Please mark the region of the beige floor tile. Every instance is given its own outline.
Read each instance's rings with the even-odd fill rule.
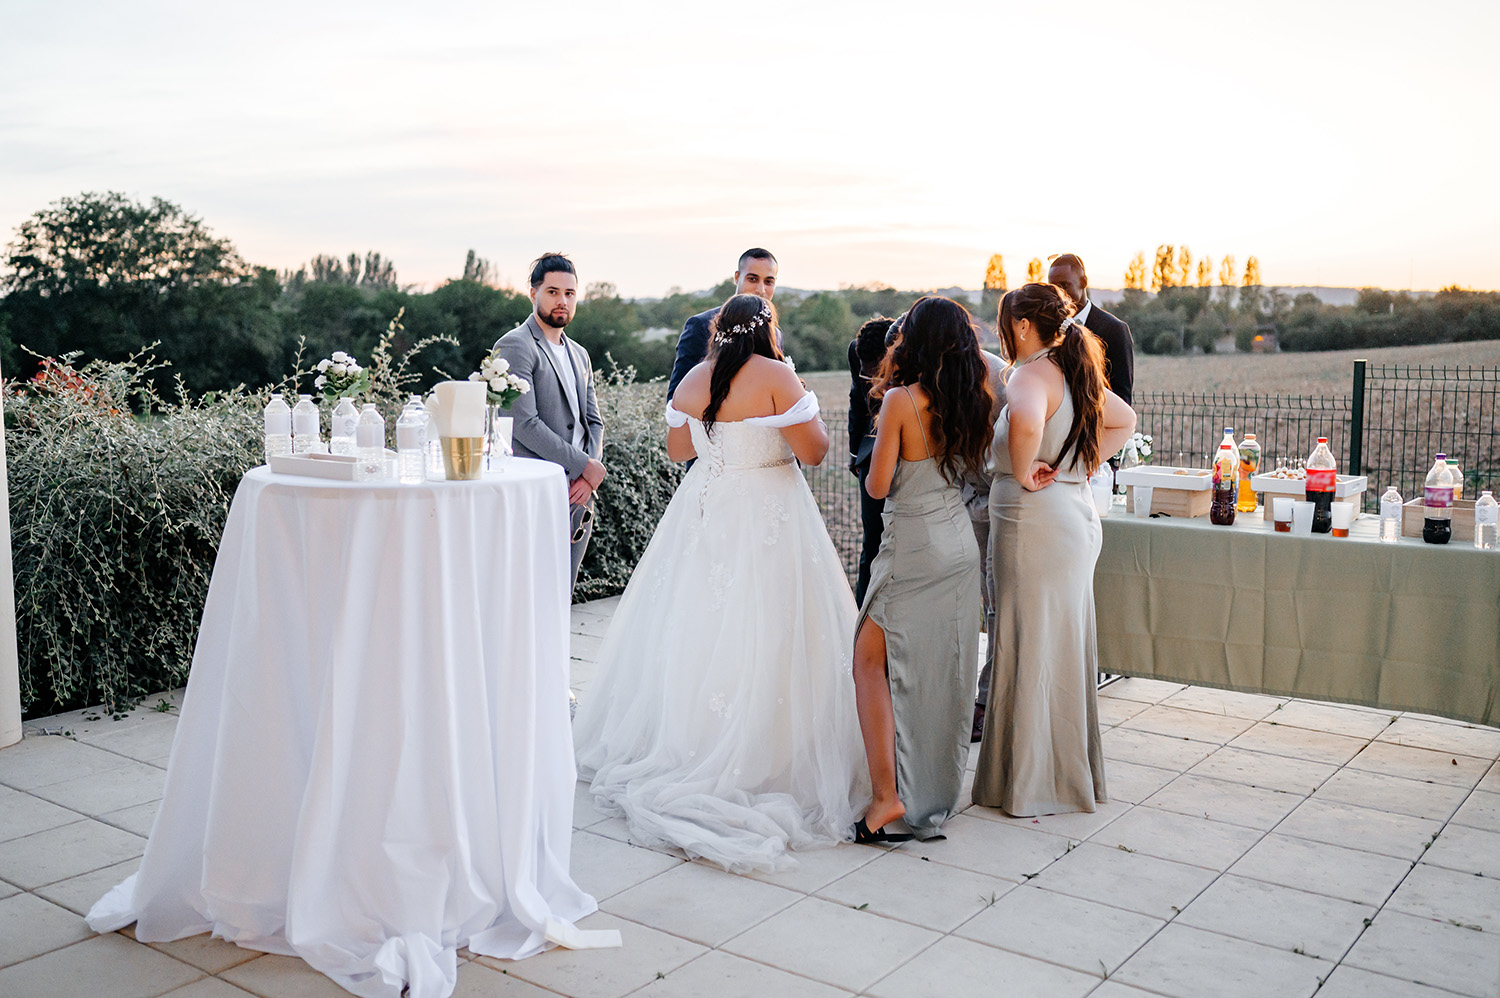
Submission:
[[[968,939],[1046,961],[1095,976],[1112,973],[1166,923],[1160,919],[1083,899],[1060,894],[1028,884],[1015,889],[962,925],[954,934]]]
[[[574,881],[579,887],[601,901],[663,872],[684,864],[682,860],[583,831],[574,831],[572,839],[570,871]]]
[[[1294,700],[1266,717],[1282,725],[1288,725],[1365,739],[1373,739],[1386,730],[1397,716],[1396,712],[1375,713],[1331,704]]]
[[[1268,835],[1230,869],[1234,874],[1363,904],[1382,905],[1411,869],[1410,862],[1396,858],[1273,833]]]
[[[31,894],[19,893],[0,901],[0,967],[21,962],[81,941],[95,935],[79,915]]]
[[[109,890],[139,869],[141,858],[137,857],[132,859],[68,879],[55,882],[36,889],[34,893],[83,917]]]
[[[1213,744],[1176,737],[1116,727],[1105,730],[1101,733],[1107,770],[1109,762],[1117,760],[1181,772],[1191,768],[1209,756],[1216,749]]]
[[[1440,821],[1314,798],[1303,803],[1275,828],[1278,833],[1414,861],[1419,858],[1436,833],[1443,827]]]
[[[1344,960],[1348,965],[1406,980],[1483,998],[1492,998],[1500,985],[1500,947],[1492,931],[1481,932],[1452,925],[1448,923],[1387,910],[1380,913]]]
[[[1146,991],[1113,981],[1107,981],[1091,993],[1089,998],[1157,998],[1156,993]]]
[[[177,715],[156,714],[150,719],[137,723],[104,721],[101,725],[78,733],[76,737],[81,742],[139,761],[147,761],[169,754],[177,726]]]
[[[0,844],[0,877],[28,890],[118,863],[140,856],[144,851],[145,839],[93,820],[86,819]]]
[[[1213,871],[1114,848],[1085,842],[1045,869],[1031,882],[1033,886],[1168,920],[1189,904],[1217,876]]]
[[[711,947],[718,945],[802,899],[803,894],[727,873],[698,863],[685,863],[602,901],[602,910]]]
[[[83,815],[23,791],[7,791],[0,799],[0,842],[22,837],[52,828],[78,821]]]
[[[570,655],[571,659],[593,662],[598,662],[598,653],[604,639],[600,637],[576,633],[570,633]]]
[[[1167,704],[1153,705],[1121,724],[1121,728],[1192,739],[1221,745],[1227,743],[1253,725],[1253,720],[1180,708]]]
[[[1257,842],[1264,833],[1260,830],[1149,807],[1137,807],[1092,836],[1089,840],[1097,845],[1112,847],[1123,846],[1137,853],[1220,871],[1227,869]]]
[[[1107,760],[1105,768],[1107,789],[1110,800],[1134,804],[1144,801],[1179,776],[1176,771],[1131,763],[1120,760]]]
[[[267,954],[230,968],[218,976],[222,979],[261,998],[347,998],[348,992],[298,957]]]
[[[588,614],[575,614],[572,618],[569,629],[571,634],[586,635],[598,638],[606,637],[610,623],[610,618]]]
[[[976,806],[965,812],[975,817],[1044,832],[1076,840],[1082,840],[1090,837],[1129,811],[1133,805],[1123,801],[1096,802],[1096,810],[1092,812],[1078,812],[1030,817],[1010,817],[999,809]]]
[[[824,983],[854,991],[865,990],[941,938],[939,933],[817,898],[807,898],[730,941],[722,949]]]
[[[200,971],[117,934],[95,937],[0,970],[0,996],[96,996],[112,998],[156,998],[202,977]]]
[[[1131,718],[1152,705],[1141,702],[1112,697],[1100,696],[1098,700],[1098,714],[1101,726],[1113,726]]]
[[[1008,880],[1019,882],[1038,872],[1069,849],[1070,840],[1031,829],[962,814],[950,820],[944,825],[945,841],[911,842],[899,848],[903,854]]]
[[[1181,913],[1176,922],[1287,951],[1301,950],[1304,954],[1337,962],[1364,930],[1366,920],[1374,916],[1377,908],[1228,874],[1218,879]]]
[[[573,828],[578,829],[583,829],[599,823],[611,816],[596,809],[594,796],[587,781],[579,780],[575,786]]]
[[[702,956],[650,983],[636,994],[643,998],[770,998],[839,998],[853,993],[760,963],[715,950]]]
[[[818,897],[854,908],[943,932],[949,932],[1003,897],[1016,886],[1013,882],[893,852],[883,856],[819,890]]]
[[[146,943],[153,948],[212,975],[218,975],[231,968],[258,958],[263,955],[258,951],[245,949],[206,933],[172,941]]]
[[[1374,772],[1416,780],[1458,786],[1467,789],[1474,787],[1485,774],[1491,762],[1473,757],[1380,741],[1374,741],[1347,764],[1350,769]]]
[[[1466,799],[1453,816],[1453,822],[1490,831],[1500,831],[1500,794],[1476,790]]]
[[[1477,789],[1479,789],[1491,792],[1500,793],[1500,762],[1496,762],[1489,770],[1487,774],[1479,783]]]
[[[551,991],[580,998],[619,998],[662,976],[666,976],[707,951],[706,947],[600,911],[576,923],[583,929],[618,929],[622,934],[622,948],[574,951],[558,948],[521,961],[507,961],[478,956],[476,962]]]
[[[910,961],[869,989],[868,993],[876,998],[950,998],[954,996],[992,994],[1001,982],[1008,995],[1045,995],[1049,998],[1083,998],[1099,983],[1099,978],[964,939],[948,937]]]
[[[1186,685],[1155,680],[1126,677],[1111,683],[1098,693],[1102,697],[1106,696],[1115,698],[1133,700],[1149,704],[1158,703],[1188,688]]]
[[[790,869],[777,871],[756,871],[747,875],[752,879],[802,893],[811,893],[873,861],[888,851],[886,848],[862,846],[846,843],[830,848],[821,848],[793,853],[796,865]]]
[[[219,979],[210,977],[201,979],[182,988],[169,992],[166,998],[250,998],[251,993]]]
[[[1307,795],[1312,793],[1331,776],[1338,771],[1336,766],[1282,756],[1277,756],[1226,746],[1190,770],[1193,775],[1204,776],[1278,791]]]
[[[1494,762],[1500,755],[1500,728],[1460,725],[1424,720],[1413,717],[1401,717],[1380,734],[1379,740],[1456,754],[1474,756]]]
[[[1327,981],[1317,994],[1317,998],[1452,998],[1454,992],[1437,989],[1360,969],[1345,963],[1334,970]],[[1100,992],[1090,998],[1102,998]]]
[[[1256,724],[1233,741],[1231,747],[1302,759],[1339,766],[1344,765],[1369,743],[1367,740],[1268,721]]]
[[[1332,963],[1175,923],[1166,927],[1124,964],[1114,977],[1118,983],[1134,985],[1174,998],[1304,998],[1313,994],[1333,967]]]
[[[0,899],[2,899],[13,896],[16,894],[21,893],[21,889],[0,879]]]
[[[1452,920],[1465,925],[1479,925],[1493,942],[1500,933],[1500,880],[1418,863],[1386,904],[1387,909],[1445,921]]]
[[[1285,698],[1214,689],[1209,687],[1188,687],[1166,699],[1165,706],[1257,721],[1266,717],[1286,702]]]
[[[82,777],[128,765],[131,759],[59,736],[32,736],[0,751],[0,784],[16,789],[27,790]]]
[[[1500,881],[1500,832],[1488,831],[1450,822],[1422,856],[1421,862],[1465,873],[1477,874]]]
[[[1313,795],[1313,799],[1335,801],[1441,821],[1447,820],[1464,800],[1467,793],[1463,788],[1428,783],[1363,771],[1343,769],[1327,780]]]
[[[1145,805],[1171,811],[1264,830],[1272,828],[1305,799],[1302,795],[1287,793],[1193,775],[1183,775],[1146,800]]]
[[[110,825],[143,837],[149,837],[157,813],[160,807],[161,800],[153,800],[148,802],[99,815],[98,820]]]
[[[555,994],[514,977],[504,970],[499,970],[480,962],[473,961],[459,963],[456,986],[451,998],[554,998]]]

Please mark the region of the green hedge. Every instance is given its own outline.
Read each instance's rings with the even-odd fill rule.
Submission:
[[[136,704],[143,696],[185,684],[217,548],[235,488],[246,470],[262,463],[261,411],[271,389],[161,399],[149,386],[163,377],[159,365],[132,363],[48,364],[42,382],[5,385],[5,418],[23,711],[34,717],[95,704],[115,713]],[[600,379],[599,398],[606,425],[606,480],[600,492],[596,527],[574,599],[608,596],[622,590],[682,472],[665,458],[664,386],[633,384],[633,372],[616,370]]]

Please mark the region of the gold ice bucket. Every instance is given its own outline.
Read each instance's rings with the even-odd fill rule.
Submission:
[[[441,437],[440,441],[446,480],[453,481],[471,481],[480,479],[482,474],[483,449],[484,437]]]

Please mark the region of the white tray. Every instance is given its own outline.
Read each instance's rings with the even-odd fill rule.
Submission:
[[[1278,478],[1271,475],[1258,474],[1251,476],[1250,483],[1253,491],[1265,493],[1305,496],[1305,478]],[[1352,476],[1336,475],[1335,498],[1341,498],[1364,492],[1368,486],[1368,476]]]
[[[355,481],[356,457],[347,455],[315,454],[270,456],[269,465],[273,473],[323,478],[344,481]]]
[[[1206,491],[1212,488],[1212,479],[1210,470],[1199,468],[1180,468],[1169,466],[1157,466],[1144,465],[1131,468],[1117,469],[1116,480],[1118,484],[1129,486],[1148,486],[1189,491]]]

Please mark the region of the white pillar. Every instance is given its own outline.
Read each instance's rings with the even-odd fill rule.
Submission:
[[[19,665],[16,631],[16,618],[6,462],[3,423],[3,402],[0,402],[0,748],[19,742],[22,736]]]

